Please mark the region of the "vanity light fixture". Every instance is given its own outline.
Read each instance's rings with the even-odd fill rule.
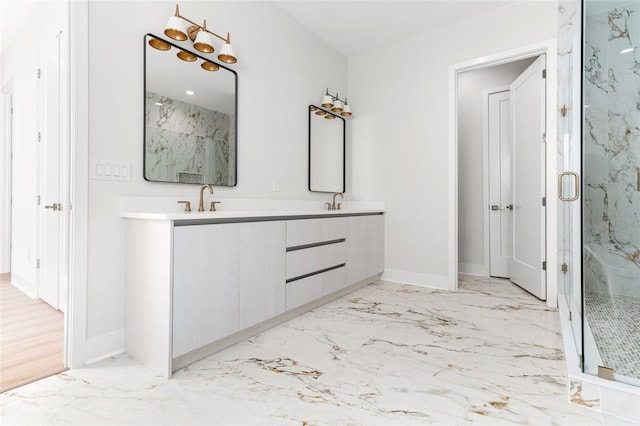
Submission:
[[[320,116],[324,116],[325,119],[331,120],[336,118],[337,116],[335,113],[329,112],[315,106],[311,105],[310,107],[310,111],[315,112],[316,115]]]
[[[225,42],[218,56],[219,61],[229,64],[235,64],[237,60],[230,41],[230,35],[228,32],[226,38],[219,35],[207,29],[206,18],[202,26],[179,14],[179,6],[176,4],[175,14],[170,17],[164,30],[164,34],[174,40],[181,41],[191,40],[195,49],[203,53],[213,53],[215,49],[213,45],[214,36]],[[158,42],[150,43],[151,46],[160,50],[168,50],[171,46],[167,44],[163,45],[161,39]],[[180,56],[180,52],[178,55],[182,60],[193,61],[186,55]],[[208,71],[215,71],[204,66],[204,64],[201,66]],[[188,27],[185,27],[185,22],[192,24]]]
[[[349,105],[348,106],[347,97],[343,100],[339,98],[338,93],[334,95],[330,94],[327,87],[326,93],[323,98],[321,102],[321,107],[327,109],[344,117],[348,117],[352,116],[352,111]],[[323,115],[317,112],[315,113],[319,115]],[[325,118],[329,118],[326,115]]]
[[[155,49],[163,51],[169,51],[172,47],[172,44],[158,38],[154,37],[150,37],[148,44]],[[186,62],[194,62],[198,60],[198,56],[188,51],[182,49],[176,45],[173,45],[175,47],[179,50],[176,56],[180,59]],[[220,66],[216,63],[205,59],[200,65],[202,69],[212,72],[220,70]],[[205,58],[199,57],[203,60]]]

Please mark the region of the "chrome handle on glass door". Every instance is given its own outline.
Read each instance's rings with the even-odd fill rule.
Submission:
[[[558,175],[558,196],[561,201],[576,201],[580,196],[580,177],[578,173],[574,172],[563,172]],[[564,189],[563,178],[566,176],[573,176],[574,180],[574,193],[572,197],[565,197],[563,189]]]

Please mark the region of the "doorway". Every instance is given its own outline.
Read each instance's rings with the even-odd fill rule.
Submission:
[[[3,391],[63,371],[66,365],[67,329],[65,325],[68,295],[69,247],[69,215],[66,209],[70,186],[69,127],[69,68],[67,4],[57,3],[37,10],[25,2],[29,23],[57,16],[41,28],[37,34],[38,56],[21,57],[19,48],[3,46],[3,53],[7,58],[1,73],[9,78],[2,91],[2,109],[3,139],[2,162],[6,185],[2,185],[2,230],[2,254],[0,281],[2,288],[2,381],[0,387]],[[67,29],[52,31],[53,26]]]
[[[492,89],[503,89],[510,84],[539,57],[551,57],[546,66],[547,86],[546,97],[541,102],[546,111],[539,113],[542,124],[552,129],[555,123],[555,73],[554,40],[515,50],[450,66],[450,82],[452,97],[450,113],[452,127],[451,132],[453,143],[450,160],[456,173],[452,178],[454,199],[452,203],[456,212],[455,228],[452,232],[456,270],[452,274],[457,281],[457,272],[483,276],[502,276],[504,272],[491,272],[490,241],[490,226],[491,214],[508,217],[513,214],[511,203],[489,201],[489,159],[488,138],[481,136],[488,133],[488,122],[483,125],[480,110],[488,111],[489,105],[482,102],[483,96],[487,99]],[[545,253],[557,244],[552,231],[556,218],[551,216],[551,222],[531,232],[540,238],[538,254],[541,260],[538,265],[541,277],[545,279]],[[556,156],[548,150],[540,153],[542,162],[538,169],[541,198],[536,200],[542,219],[546,219],[542,204],[547,191],[549,170],[543,164],[555,164],[549,161]],[[543,292],[535,295],[546,300],[551,307],[556,305],[556,282],[549,283],[540,282]],[[460,94],[475,92],[475,112],[461,101]],[[485,75],[485,87],[478,86],[478,77]],[[465,138],[474,141],[471,145],[465,145]],[[472,117],[470,127],[465,115]],[[470,91],[470,85],[476,88]],[[468,180],[469,175],[475,176]],[[502,90],[492,90],[496,93]]]

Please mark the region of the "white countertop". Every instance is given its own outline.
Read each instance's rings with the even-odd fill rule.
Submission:
[[[328,210],[324,202],[299,200],[271,200],[249,199],[221,199],[216,211],[197,212],[198,200],[190,200],[193,212],[183,212],[184,204],[177,204],[178,198],[138,197],[121,197],[121,217],[127,219],[164,220],[174,221],[199,220],[263,218],[350,215],[384,213],[384,202],[349,201],[337,200],[342,202],[341,210]],[[211,199],[204,202],[207,207]]]

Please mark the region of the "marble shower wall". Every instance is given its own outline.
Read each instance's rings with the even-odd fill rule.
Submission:
[[[145,100],[146,106],[145,176],[147,180],[158,181],[192,183],[208,183],[227,186],[235,184],[235,144],[232,139],[235,133],[233,116],[210,110],[147,91]]]
[[[588,290],[620,294],[618,284],[630,290],[626,295],[640,297],[640,102],[640,2],[617,1],[609,3],[607,10],[590,11],[591,2],[587,2],[584,48],[584,144],[583,148],[584,168],[583,240],[585,245],[604,248],[604,256],[585,255],[585,284]],[[586,253],[596,253],[603,250],[597,248]],[[624,283],[616,283],[620,276],[624,277]]]

